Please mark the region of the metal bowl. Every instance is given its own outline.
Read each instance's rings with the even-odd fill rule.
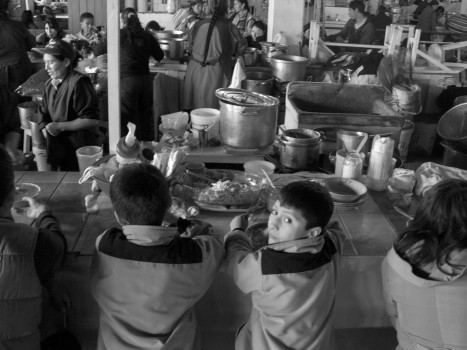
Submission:
[[[171,39],[182,38],[185,34],[183,31],[167,30],[164,31],[156,32],[156,34],[159,40],[164,40]]]
[[[344,178],[336,177],[332,177],[324,180],[323,184],[327,187],[334,202],[343,203],[350,203],[355,202],[362,198],[367,193],[367,189],[365,185],[356,180]]]

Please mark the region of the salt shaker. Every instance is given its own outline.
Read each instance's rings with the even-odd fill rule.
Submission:
[[[363,165],[362,158],[360,154],[356,152],[352,152],[347,154],[344,160],[343,164],[342,175],[341,177],[344,178],[354,179],[359,181],[361,178]]]
[[[376,191],[382,191],[386,189],[392,167],[392,159],[394,148],[394,140],[389,137],[381,137],[380,135],[376,135],[373,141],[370,158],[367,179],[367,187]]]

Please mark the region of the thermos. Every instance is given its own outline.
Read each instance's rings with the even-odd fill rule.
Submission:
[[[370,158],[367,179],[367,187],[376,191],[382,191],[386,189],[392,167],[392,162],[394,147],[394,140],[389,137],[381,137],[380,135],[376,135],[373,141]]]

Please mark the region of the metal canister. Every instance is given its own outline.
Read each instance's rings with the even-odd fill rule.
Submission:
[[[284,134],[280,135],[277,140],[277,141],[280,146],[280,160],[281,164],[288,168],[299,170],[302,169],[314,169],[318,164],[320,143],[323,139],[323,135],[319,132],[314,130],[301,128],[302,129],[293,129],[285,130]]]

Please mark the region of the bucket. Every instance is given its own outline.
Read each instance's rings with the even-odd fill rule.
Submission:
[[[76,152],[80,173],[83,174],[84,170],[88,167],[94,164],[98,159],[102,158],[103,152],[102,147],[98,146],[86,146],[78,149]]]
[[[463,103],[456,106],[447,111],[441,118],[438,123],[437,128],[438,133],[446,142],[448,146],[464,153],[467,153],[467,103]]]
[[[318,163],[320,144],[323,138],[322,134],[314,130],[308,129],[288,129],[277,140],[280,146],[280,163],[286,167],[293,169],[315,169]]]
[[[348,152],[356,150],[365,137],[368,137],[368,134],[364,132],[353,131],[343,130],[338,130],[336,136],[337,151],[345,148]],[[365,154],[367,154],[368,146],[368,142],[366,142],[361,150]]]
[[[195,138],[199,138],[199,134],[198,130],[203,130],[207,129],[208,134],[207,136],[208,140],[215,139],[219,139],[220,110],[215,109],[211,108],[201,108],[192,110],[190,114],[191,115],[192,129],[193,134]]]
[[[448,145],[446,142],[441,142],[441,144],[444,148],[443,159],[442,163],[447,166],[453,167],[461,169],[467,170],[467,153],[459,152],[461,151],[456,150]]]
[[[407,119],[404,123],[400,136],[399,141],[397,148],[402,161],[406,161],[410,143],[411,137],[415,127],[415,125],[412,121],[408,120]]]
[[[31,102],[26,102],[20,103],[17,107],[19,111],[20,120],[22,128],[25,129],[30,129],[31,127],[29,121],[37,112],[38,108],[38,104],[36,102],[30,101]]]

